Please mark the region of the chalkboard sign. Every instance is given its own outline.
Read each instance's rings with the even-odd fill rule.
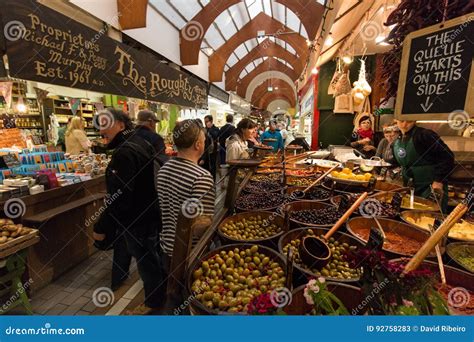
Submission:
[[[439,119],[447,119],[451,113],[462,111],[474,116],[474,69],[472,65],[474,50],[474,13],[457,18],[411,33],[405,38],[402,58],[395,113],[396,118],[404,120]]]

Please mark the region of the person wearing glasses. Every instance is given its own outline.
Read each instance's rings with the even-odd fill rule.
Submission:
[[[380,158],[388,163],[393,164],[394,162],[394,158],[393,154],[392,145],[397,138],[400,134],[400,131],[397,125],[395,123],[383,126],[383,131],[384,137],[379,143],[376,151],[375,156]]]

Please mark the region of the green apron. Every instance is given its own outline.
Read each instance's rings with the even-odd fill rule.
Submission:
[[[418,127],[414,126],[412,136],[405,142],[403,138],[397,139],[394,143],[394,156],[400,166],[402,166],[402,173],[404,184],[406,187],[411,177],[413,180],[413,185],[415,189],[415,195],[425,198],[430,197],[431,193],[430,185],[433,183],[435,166],[427,161],[421,156],[417,152],[414,145],[413,137],[416,133]],[[443,197],[441,203],[442,210],[446,213],[448,200],[448,187],[445,182],[443,185]]]

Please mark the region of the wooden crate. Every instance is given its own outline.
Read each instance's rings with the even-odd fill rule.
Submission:
[[[39,242],[40,238],[37,229],[33,229],[30,233],[16,238],[12,240],[0,245],[0,259],[5,258],[23,249],[31,246]]]

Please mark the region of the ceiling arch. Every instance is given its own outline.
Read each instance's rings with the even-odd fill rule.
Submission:
[[[190,21],[189,19],[187,23],[180,31],[180,49],[181,61],[183,65],[191,65],[198,64],[199,56],[199,52],[205,35],[209,28],[219,16],[223,12],[231,7],[239,4],[243,0],[210,0],[208,4],[201,9]],[[300,21],[310,39],[314,39],[325,7],[314,0],[274,0],[290,10]],[[278,31],[278,28],[275,30],[269,27],[260,27],[260,29],[273,33]],[[245,2],[247,10],[255,2],[248,4]],[[254,19],[265,12],[261,12]],[[191,30],[195,33],[190,35]]]
[[[210,56],[209,61],[209,82],[221,82],[226,62],[235,49],[242,43],[252,38],[256,37],[258,32],[264,28],[270,32],[279,32],[278,38],[282,39],[292,45],[303,60],[306,60],[308,52],[306,41],[301,35],[295,33],[287,27],[283,25],[278,21],[270,17],[264,13],[261,13],[248,23]]]
[[[273,79],[268,79],[260,84],[254,91],[252,95],[252,99],[251,103],[256,103],[264,95],[269,92],[268,87],[270,86],[274,89],[270,92],[274,92],[278,91],[286,93],[294,93],[294,86],[286,81],[281,79],[275,78],[271,78]]]
[[[296,102],[295,98],[288,94],[281,92],[271,92],[273,93],[268,93],[263,96],[258,102],[257,108],[258,107],[264,109],[266,109],[271,102],[278,99],[282,99],[287,101],[290,105],[291,107],[295,107]]]
[[[280,58],[289,63],[293,68],[297,74],[301,74],[303,67],[303,62],[301,58],[298,58],[279,45],[274,43],[268,39],[260,44],[247,55],[228,70],[225,73],[226,90],[234,90],[238,79],[242,71],[251,63],[258,58],[267,57],[273,57]]]
[[[271,70],[282,73],[289,77],[292,81],[292,84],[297,79],[299,75],[293,70],[289,68],[283,64],[279,61],[273,58],[269,58],[260,64],[253,70],[248,74],[237,82],[237,86],[236,91],[238,95],[242,97],[246,97],[247,88],[254,78],[260,74],[265,72]]]
[[[282,114],[289,115],[288,110],[291,106],[289,102],[287,100],[283,99],[275,99],[269,103],[265,109],[270,112],[274,115],[278,114]]]
[[[257,76],[253,78],[246,89],[245,98],[247,101],[251,101],[252,95],[256,88],[263,82],[269,79],[281,79],[285,81],[290,84],[294,83],[293,82],[290,77],[284,73],[277,71],[272,70],[270,71],[266,71],[257,75]],[[293,92],[296,96],[296,88],[294,88]]]

